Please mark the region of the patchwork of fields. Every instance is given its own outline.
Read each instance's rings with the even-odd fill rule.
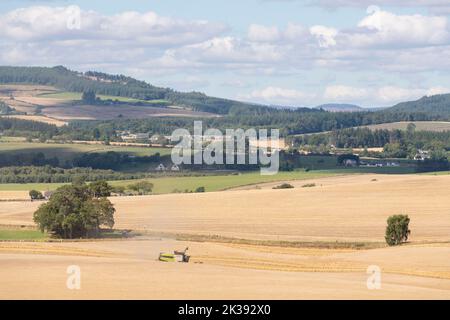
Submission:
[[[75,156],[85,153],[102,153],[112,151],[137,156],[150,156],[158,153],[161,155],[167,155],[171,153],[171,150],[167,148],[146,147],[130,146],[119,146],[99,144],[77,143],[66,143],[62,144],[58,143],[42,143],[18,141],[17,142],[0,139],[0,154],[4,153],[8,153],[8,155],[34,153],[43,152],[47,158],[53,157],[57,157],[63,160],[67,160],[71,159]]]
[[[261,176],[259,172],[239,173],[223,172],[161,175],[146,179],[154,185],[153,194],[148,196],[110,197],[115,209],[115,229],[100,239],[59,241],[37,230],[33,221],[33,214],[44,201],[29,201],[29,190],[55,190],[63,183],[0,184],[0,299],[102,299],[331,299],[450,299],[450,174],[446,172],[427,174],[415,174],[415,165],[399,160],[400,167],[368,168],[338,168],[335,156],[307,156],[297,158],[304,170],[279,173],[273,176]],[[109,96],[98,96],[103,100],[118,100],[114,105],[82,105],[80,93],[63,92],[49,86],[3,85],[0,89],[0,98],[18,110],[29,114],[11,117],[51,123],[61,127],[73,119],[90,119],[140,118],[166,116],[207,117],[218,116],[175,107],[162,100],[149,101]],[[0,141],[0,155],[16,155],[43,152],[47,158],[57,157],[61,163],[72,160],[80,154],[113,151],[134,156],[168,155],[171,149],[146,147],[72,143],[62,144],[27,142],[22,139],[2,137]],[[407,244],[387,248],[384,237],[387,217],[395,214],[407,214],[411,219],[410,228],[412,232]],[[158,262],[158,254],[189,247],[190,263],[184,264]],[[67,290],[67,268],[70,264],[81,267],[81,290]],[[382,287],[378,290],[368,290],[367,283],[369,265],[380,267],[382,274]],[[417,130],[442,131],[450,130],[450,122],[414,122]],[[409,122],[367,126],[372,129],[406,129]],[[139,180],[110,181],[112,186],[126,186]],[[273,189],[283,183],[290,183],[293,189]],[[199,187],[204,187],[205,193],[191,193]],[[150,167],[135,166],[143,172],[148,172]]]
[[[33,120],[49,123],[60,124],[70,120],[102,120],[117,119],[118,117],[125,118],[139,119],[149,117],[175,116],[184,117],[214,117],[217,116],[206,112],[199,112],[168,105],[166,100],[158,100],[146,101],[123,97],[99,95],[98,97],[103,100],[118,100],[118,105],[86,105],[81,102],[81,93],[69,92],[65,92],[49,86],[25,85],[0,85],[0,100],[7,101],[9,105],[18,111],[25,112],[30,116],[39,111],[39,117]],[[138,102],[147,104],[143,106],[131,105]],[[10,99],[11,94],[15,99]]]

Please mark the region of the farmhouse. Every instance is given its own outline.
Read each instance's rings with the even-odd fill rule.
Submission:
[[[136,133],[132,134],[128,132],[124,132],[119,136],[125,141],[131,141],[144,140],[148,140],[149,138],[149,133]]]
[[[165,164],[160,163],[155,169],[157,171],[165,171],[166,169],[167,168],[163,165]]]
[[[346,159],[343,161],[343,165],[346,167],[354,167],[358,166],[358,161],[354,159]]]
[[[430,158],[429,151],[427,151],[419,149],[414,157],[414,160],[423,161]]]

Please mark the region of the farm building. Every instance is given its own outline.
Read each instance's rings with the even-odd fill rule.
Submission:
[[[414,160],[423,161],[430,158],[429,151],[421,150],[419,149],[417,153],[414,157]]]
[[[358,166],[358,161],[354,159],[346,159],[343,161],[343,165],[346,167],[354,167]]]
[[[160,163],[155,169],[157,171],[165,171],[166,169],[167,168],[163,165],[165,164]]]

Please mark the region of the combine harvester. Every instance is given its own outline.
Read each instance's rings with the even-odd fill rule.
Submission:
[[[159,257],[159,261],[168,262],[181,262],[188,263],[190,259],[190,256],[186,254],[186,253],[189,248],[188,247],[183,251],[175,251],[172,253],[160,253]]]

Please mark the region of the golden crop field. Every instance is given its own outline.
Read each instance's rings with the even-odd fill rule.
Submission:
[[[262,252],[258,249],[220,244],[184,242],[157,238],[148,240],[130,241],[111,241],[68,243],[34,243],[30,244],[0,243],[0,278],[2,285],[0,299],[150,299],[353,299],[450,299],[449,259],[450,249],[449,245],[431,246],[408,246],[360,251],[341,252],[293,250],[285,252],[284,248],[271,248],[270,252]],[[188,245],[194,261],[188,264],[157,262],[158,252],[182,249]],[[382,269],[382,290],[367,290],[367,267],[378,263]],[[69,265],[79,265],[81,273],[81,290],[70,290],[66,288],[67,275],[66,270]]]
[[[234,190],[199,194],[174,194],[134,197],[111,197],[116,209],[116,228],[140,230],[143,235],[123,240],[64,242],[0,242],[0,281],[5,289],[0,292],[0,298],[63,298],[196,299],[200,298],[267,299],[311,299],[315,298],[370,299],[432,299],[450,299],[450,220],[449,175],[379,175],[365,174],[312,179],[307,181],[290,181],[294,189],[274,190],[275,182],[260,184],[258,188],[249,186]],[[384,232],[387,217],[393,214],[408,214],[411,219],[410,228],[412,232],[409,243],[398,247],[385,247]],[[40,202],[0,202],[0,225],[32,225],[32,214]],[[183,249],[188,245],[192,259],[189,264],[165,263],[157,261],[159,253]],[[65,286],[67,265],[79,265],[82,271],[81,290],[70,291]],[[382,273],[382,288],[378,290],[367,290],[367,268],[372,265],[380,266]],[[374,248],[340,247],[339,243],[372,243]],[[302,246],[300,242],[314,244],[310,247]],[[326,248],[322,243],[337,244]],[[315,187],[302,187],[315,182]],[[245,238],[248,242],[231,240]],[[25,290],[30,284],[35,290]],[[194,241],[202,235],[203,241]]]
[[[409,124],[412,123],[416,126],[416,131],[434,131],[439,132],[446,131],[450,131],[450,122],[438,121],[415,121],[411,122],[401,122],[387,123],[372,125],[364,126],[373,130],[381,129],[392,130],[406,130]]]

